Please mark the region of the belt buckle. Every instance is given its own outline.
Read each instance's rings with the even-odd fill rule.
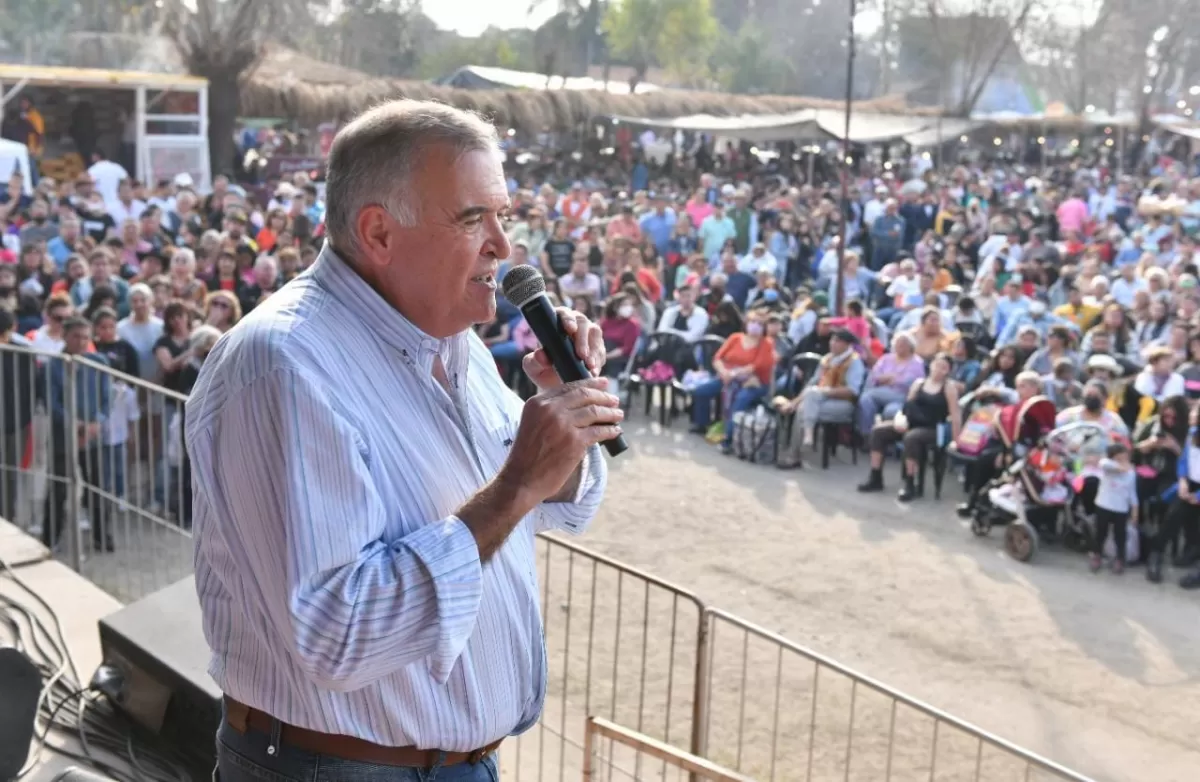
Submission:
[[[491,753],[491,749],[487,747],[483,747],[469,753],[467,760],[469,764],[473,766],[477,765]]]

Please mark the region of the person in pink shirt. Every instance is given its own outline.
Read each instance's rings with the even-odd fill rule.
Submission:
[[[622,207],[621,214],[612,219],[607,226],[606,237],[609,241],[619,238],[625,238],[636,244],[641,243],[642,232],[634,214],[633,205],[627,204]]]
[[[1073,231],[1082,232],[1089,215],[1087,205],[1078,191],[1071,193],[1071,196],[1060,204],[1056,212],[1056,216],[1059,224],[1059,230],[1060,236],[1064,236]]]
[[[685,210],[691,220],[691,224],[698,227],[702,224],[704,219],[711,215],[714,210],[713,205],[708,202],[706,190],[701,186],[687,202],[685,206]]]

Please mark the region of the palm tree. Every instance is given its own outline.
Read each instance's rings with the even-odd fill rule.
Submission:
[[[209,147],[215,173],[229,173],[232,168],[235,150],[233,135],[238,114],[240,81],[260,59],[268,32],[293,26],[297,18],[308,18],[309,10],[304,0],[170,0],[164,7],[163,31],[174,43],[184,64],[191,74],[208,79]]]

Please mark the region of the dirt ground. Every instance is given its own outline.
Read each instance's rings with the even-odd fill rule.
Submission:
[[[1195,782],[1200,776],[1200,597],[1171,585],[1150,586],[1137,568],[1123,575],[1090,574],[1080,556],[1044,549],[1030,565],[1006,559],[998,536],[976,540],[952,514],[959,490],[948,484],[945,498],[902,505],[893,500],[897,465],[888,465],[889,493],[864,497],[854,491],[866,468],[841,464],[788,474],[724,457],[676,424],[665,432],[636,413],[626,429],[633,448],[612,464],[608,495],[600,518],[578,543],[689,589],[710,605],[728,611],[1099,781]],[[709,756],[760,778],[806,779],[813,746],[812,779],[905,779],[976,779],[1022,779],[1001,757],[943,729],[935,736],[932,721],[903,707],[894,718],[887,700],[824,669],[814,689],[812,663],[724,625],[713,635],[713,719],[709,731]],[[690,683],[696,609],[660,590],[644,589],[636,579],[599,571],[554,549],[543,564],[552,696],[566,688],[574,705],[627,723],[645,722],[647,732],[684,744],[691,725],[684,708]],[[637,655],[643,639],[651,650],[632,681],[606,674],[613,657]],[[594,641],[616,611],[617,638]],[[569,677],[556,660],[574,660]]]

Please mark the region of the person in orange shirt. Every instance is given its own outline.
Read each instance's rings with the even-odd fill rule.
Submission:
[[[267,214],[264,227],[257,233],[255,240],[261,251],[269,253],[274,250],[280,234],[288,228],[288,215],[283,209],[272,209]]]
[[[693,389],[692,432],[703,433],[708,430],[712,402],[720,393],[725,395],[724,438],[721,447],[723,453],[731,453],[732,419],[735,413],[750,410],[762,400],[768,391],[775,362],[774,341],[765,334],[765,314],[756,310],[747,314],[744,332],[733,333],[717,352],[713,362],[714,378],[704,381]]]

